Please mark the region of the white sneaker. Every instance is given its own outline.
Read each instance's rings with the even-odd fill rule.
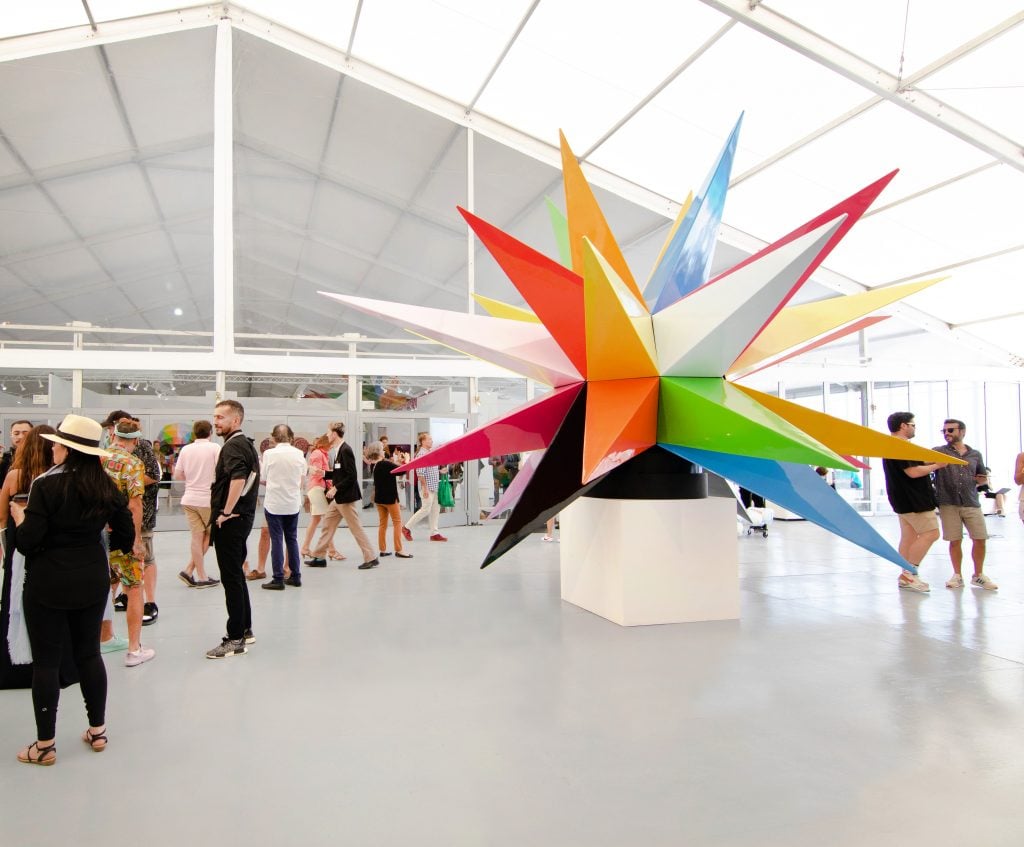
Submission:
[[[985,574],[976,574],[972,577],[971,582],[972,587],[981,588],[987,590],[998,590],[998,585]]]
[[[554,540],[555,539],[551,536],[546,535],[541,539],[545,542],[553,542]]]
[[[125,662],[125,667],[134,667],[142,664],[150,660],[155,657],[155,649],[140,645],[140,649],[134,652],[130,651],[126,653]]]
[[[964,587],[964,580],[960,574],[954,574],[945,584],[948,589],[959,589]]]
[[[925,582],[918,577],[905,572],[900,577],[898,581],[898,585],[900,589],[919,593],[927,593],[931,590],[929,584]]]

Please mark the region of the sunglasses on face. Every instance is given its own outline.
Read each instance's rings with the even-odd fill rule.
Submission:
[[[959,431],[959,428],[953,427],[955,428],[943,428],[942,432],[945,434],[954,434]]]

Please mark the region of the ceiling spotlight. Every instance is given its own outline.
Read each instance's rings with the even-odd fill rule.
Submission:
[[[41,390],[44,387],[41,379],[37,379],[38,386]]]
[[[148,380],[143,387],[143,390],[149,391],[149,385]]]
[[[115,391],[116,390],[120,391],[122,388],[122,384],[119,382],[118,382],[115,387]]]
[[[7,391],[7,387],[5,383],[0,382],[0,391],[4,391],[5,392]]]
[[[170,391],[176,391],[176,388],[174,384],[172,382],[169,386]]]
[[[25,386],[23,382],[19,382],[20,389],[21,391],[25,391]]]
[[[175,316],[179,317],[183,315],[183,310],[179,307],[175,307],[173,310],[174,317]]]

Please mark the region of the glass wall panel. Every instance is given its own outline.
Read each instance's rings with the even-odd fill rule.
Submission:
[[[787,385],[785,388],[785,399],[797,404],[820,412],[824,412],[824,404],[823,385],[820,383],[808,386],[791,386]]]
[[[1016,456],[1022,450],[1020,408],[1020,387],[1018,383],[985,383],[986,448],[983,454],[991,471],[991,481],[994,488],[1008,487],[1014,488],[1013,473]]]
[[[950,381],[948,385],[949,407],[949,417],[961,420],[966,424],[965,442],[987,454],[985,399],[985,384],[980,382]],[[933,432],[928,434],[929,439],[938,439],[928,442],[927,446],[940,445],[944,443],[942,436],[940,423]]]
[[[923,446],[930,447],[942,443],[940,432],[943,420],[948,416],[948,384],[944,381],[933,381],[929,382],[914,382],[910,384],[910,404],[907,410],[914,412],[918,432],[917,443]]]
[[[212,328],[212,169],[214,28],[209,27],[0,63],[0,125],[16,166],[0,182],[0,295],[4,302],[4,320],[10,324],[58,325],[76,321],[97,327],[139,329],[139,335],[86,331],[81,339],[86,348],[163,344],[209,348],[210,336],[165,336],[153,331],[209,332]],[[41,341],[47,346],[69,345],[72,335],[0,327],[0,338]]]

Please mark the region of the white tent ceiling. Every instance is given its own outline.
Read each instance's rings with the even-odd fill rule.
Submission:
[[[950,277],[868,333],[875,353],[1009,365],[1024,357],[1024,62],[1024,13],[1018,1],[874,0],[851,4],[780,0],[768,5],[737,0],[632,0],[630,4],[576,0],[259,0],[180,11],[158,0],[50,0],[43,4],[5,3],[0,20],[0,295],[8,324],[61,325],[74,319],[108,327],[163,331],[160,336],[96,335],[100,342],[208,343],[213,321],[213,81],[216,20],[226,15],[234,22],[235,325],[241,347],[283,347],[261,334],[393,337],[389,324],[332,310],[314,293],[320,288],[456,309],[466,308],[466,230],[454,207],[468,202],[467,127],[473,127],[473,201],[476,212],[549,253],[554,250],[542,199],[560,194],[555,144],[560,127],[585,161],[628,258],[642,278],[656,255],[677,203],[698,186],[740,111],[745,115],[716,266],[723,267],[898,166],[900,174],[807,288],[804,299],[949,273]],[[518,299],[499,270],[478,255],[475,290],[501,299]],[[298,348],[339,347],[334,341],[289,339]]]

